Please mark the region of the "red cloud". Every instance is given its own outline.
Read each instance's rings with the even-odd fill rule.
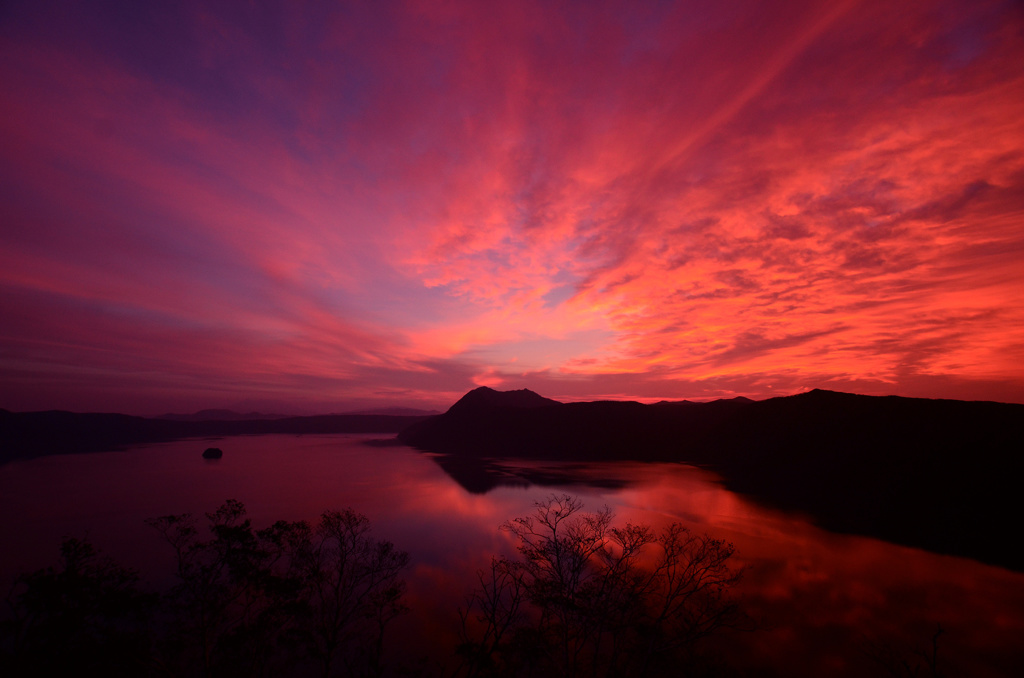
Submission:
[[[16,18],[23,30],[4,33],[0,178],[7,187],[0,270],[6,316],[3,406],[17,409],[52,402],[81,409],[88,392],[173,391],[204,406],[257,395],[322,403],[372,400],[383,392],[441,406],[475,383],[527,386],[559,396],[676,397],[768,393],[822,385],[874,392],[1024,399],[1024,360],[1015,328],[1023,327],[1024,83],[1018,9],[967,2],[944,14],[931,3],[792,3],[698,10],[686,3],[641,11],[631,4],[592,6],[426,4],[387,11],[370,7],[316,17],[286,11],[284,20],[188,8],[144,40],[112,16]]]

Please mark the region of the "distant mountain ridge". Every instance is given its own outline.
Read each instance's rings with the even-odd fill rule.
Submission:
[[[626,401],[603,401],[539,407],[504,406],[505,399],[535,404],[548,400],[528,390],[513,396],[473,391],[442,415],[413,424],[398,435],[401,441],[421,449],[448,454],[463,470],[477,464],[473,482],[480,488],[488,458],[522,458],[571,461],[622,460],[676,461],[704,466],[719,473],[728,487],[779,507],[810,513],[829,529],[865,534],[946,553],[965,555],[1024,571],[1024,557],[1007,536],[1016,532],[1024,513],[1018,500],[1024,469],[1024,405],[857,395],[817,389],[801,394],[758,401],[735,399],[706,402],[665,402],[649,405]]]
[[[1024,558],[1014,538],[1024,514],[1019,498],[1024,469],[1024,405],[859,395],[820,390],[759,401],[739,398],[702,402],[663,402],[649,405],[628,401],[559,403],[528,390],[503,392],[484,387],[472,390],[444,413],[436,416],[340,415],[228,421],[178,421],[113,414],[81,414],[66,412],[11,413],[0,409],[0,462],[46,454],[95,451],[182,438],[271,433],[397,433],[401,442],[440,454],[439,463],[471,491],[483,491],[504,481],[488,476],[487,458],[581,461],[616,460],[685,462],[716,470],[727,487],[769,504],[810,514],[828,529],[869,535],[938,552],[967,556],[1024,572]]]
[[[175,421],[246,421],[302,418],[295,415],[275,414],[269,414],[257,412],[240,413],[232,410],[222,409],[205,409],[191,414],[169,413],[153,417],[155,419]],[[397,407],[384,407],[380,408],[371,408],[325,415],[312,415],[316,416],[359,416],[376,415],[414,417],[425,417],[440,414],[438,410],[424,410],[415,408]]]
[[[425,416],[404,416],[369,414],[346,414],[256,419],[194,420],[180,420],[138,417],[120,414],[53,411],[16,413],[0,410],[0,463],[44,455],[104,451],[142,444],[182,439],[238,435],[368,433],[395,434],[411,424],[424,420]]]
[[[543,397],[529,389],[501,392],[484,386],[469,392],[442,415],[426,419],[401,432],[398,439],[412,446],[446,453],[478,453],[485,449],[489,456],[524,456],[555,459],[576,459],[637,458],[636,446],[645,444],[647,451],[640,456],[647,459],[662,458],[661,454],[650,455],[650,451],[664,446],[656,439],[672,434],[677,428],[679,434],[694,435],[738,407],[755,402],[744,398],[699,403],[687,401],[661,403],[646,405],[633,401],[601,401],[564,403]]]
[[[167,413],[153,418],[157,419],[175,421],[236,421],[282,419],[287,418],[292,415],[272,414],[266,414],[257,412],[241,413],[225,409],[206,409],[190,414]]]
[[[536,393],[527,389],[507,391],[498,391],[492,388],[483,386],[470,391],[448,409],[447,413],[471,412],[481,410],[491,410],[504,408],[521,409],[529,409],[543,407],[561,406],[561,402],[543,397]]]
[[[439,410],[426,410],[417,408],[399,407],[382,407],[380,408],[371,408],[339,413],[345,415],[379,415],[392,416],[415,417],[426,417],[441,414]]]

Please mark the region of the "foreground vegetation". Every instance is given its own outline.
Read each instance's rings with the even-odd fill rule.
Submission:
[[[519,558],[493,558],[489,571],[479,573],[479,585],[462,611],[462,646],[467,676],[619,676],[684,675],[701,664],[695,652],[700,640],[727,626],[738,626],[743,620],[738,607],[728,594],[741,575],[729,567],[733,546],[705,535],[697,535],[675,522],[658,534],[646,525],[612,526],[612,512],[585,513],[579,500],[565,495],[537,503],[534,514],[511,521],[502,526],[518,540]]]
[[[10,612],[0,634],[5,675],[212,676],[379,676],[396,674],[401,667],[389,665],[385,631],[405,609],[403,576],[410,555],[373,536],[367,518],[351,510],[325,511],[317,524],[283,521],[255,530],[241,502],[228,501],[201,521],[189,515],[171,515],[147,521],[174,552],[174,586],[160,594],[145,590],[136,574],[104,558],[85,540],[65,539],[57,565],[20,577],[8,598]],[[739,609],[727,594],[740,575],[729,567],[733,546],[674,524],[658,534],[644,525],[614,526],[611,511],[587,513],[577,499],[563,494],[538,503],[534,512],[502,526],[518,539],[518,558],[495,557],[462,608],[458,657],[441,674],[460,676],[620,676],[677,675],[700,665],[696,651],[701,638],[740,621]]]
[[[390,621],[404,610],[402,572],[410,562],[408,554],[371,535],[368,518],[350,510],[324,512],[315,528],[304,522],[280,521],[264,529],[254,529],[241,502],[229,501],[206,517],[205,535],[192,515],[166,516],[149,521],[175,552],[176,586],[160,595],[142,591],[137,574],[99,556],[92,544],[72,538],[63,541],[59,565],[20,577],[8,599],[13,617],[4,623],[2,637],[5,675],[215,676],[340,675],[383,675],[384,633]]]

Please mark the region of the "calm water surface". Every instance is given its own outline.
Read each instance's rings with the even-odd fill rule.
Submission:
[[[644,522],[659,526],[677,519],[693,529],[733,542],[747,571],[738,591],[749,613],[762,622],[760,631],[723,636],[719,641],[738,665],[768,669],[765,675],[885,675],[870,657],[884,647],[911,659],[915,649],[928,647],[937,623],[944,629],[939,652],[951,675],[1016,676],[1024,665],[1024,575],[970,561],[821,530],[804,518],[761,507],[721,488],[710,474],[684,465],[625,463],[536,466],[518,462],[499,465],[508,483],[485,493],[472,493],[453,480],[430,456],[404,447],[371,447],[364,444],[370,436],[299,436],[277,435],[182,441],[116,452],[48,457],[0,466],[0,581],[5,588],[15,573],[54,563],[61,536],[88,536],[106,554],[156,580],[170,571],[170,553],[143,519],[173,513],[203,514],[229,498],[241,500],[258,528],[280,519],[314,521],[323,510],[349,506],[371,518],[375,534],[412,553],[408,598],[412,611],[394,631],[411,657],[454,646],[459,604],[492,554],[514,552],[514,545],[498,527],[505,520],[529,513],[534,502],[558,491],[580,496],[592,511],[608,505],[621,521]],[[204,447],[221,446],[225,457],[213,462],[199,458]],[[431,627],[429,646],[416,646],[412,629]],[[548,479],[543,487],[522,479],[540,473]]]

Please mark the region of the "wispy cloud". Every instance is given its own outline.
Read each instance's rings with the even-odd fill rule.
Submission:
[[[385,397],[442,405],[476,383],[528,387],[565,398],[759,396],[825,384],[870,392],[1024,400],[1020,328],[1024,326],[1024,79],[1023,16],[1014,3],[906,3],[661,4],[377,3],[322,9],[277,6],[125,8],[103,12],[43,3],[11,3],[0,27],[0,191],[4,206],[0,253],[2,406],[129,409],[166,398],[198,407],[255,398],[320,406]]]

